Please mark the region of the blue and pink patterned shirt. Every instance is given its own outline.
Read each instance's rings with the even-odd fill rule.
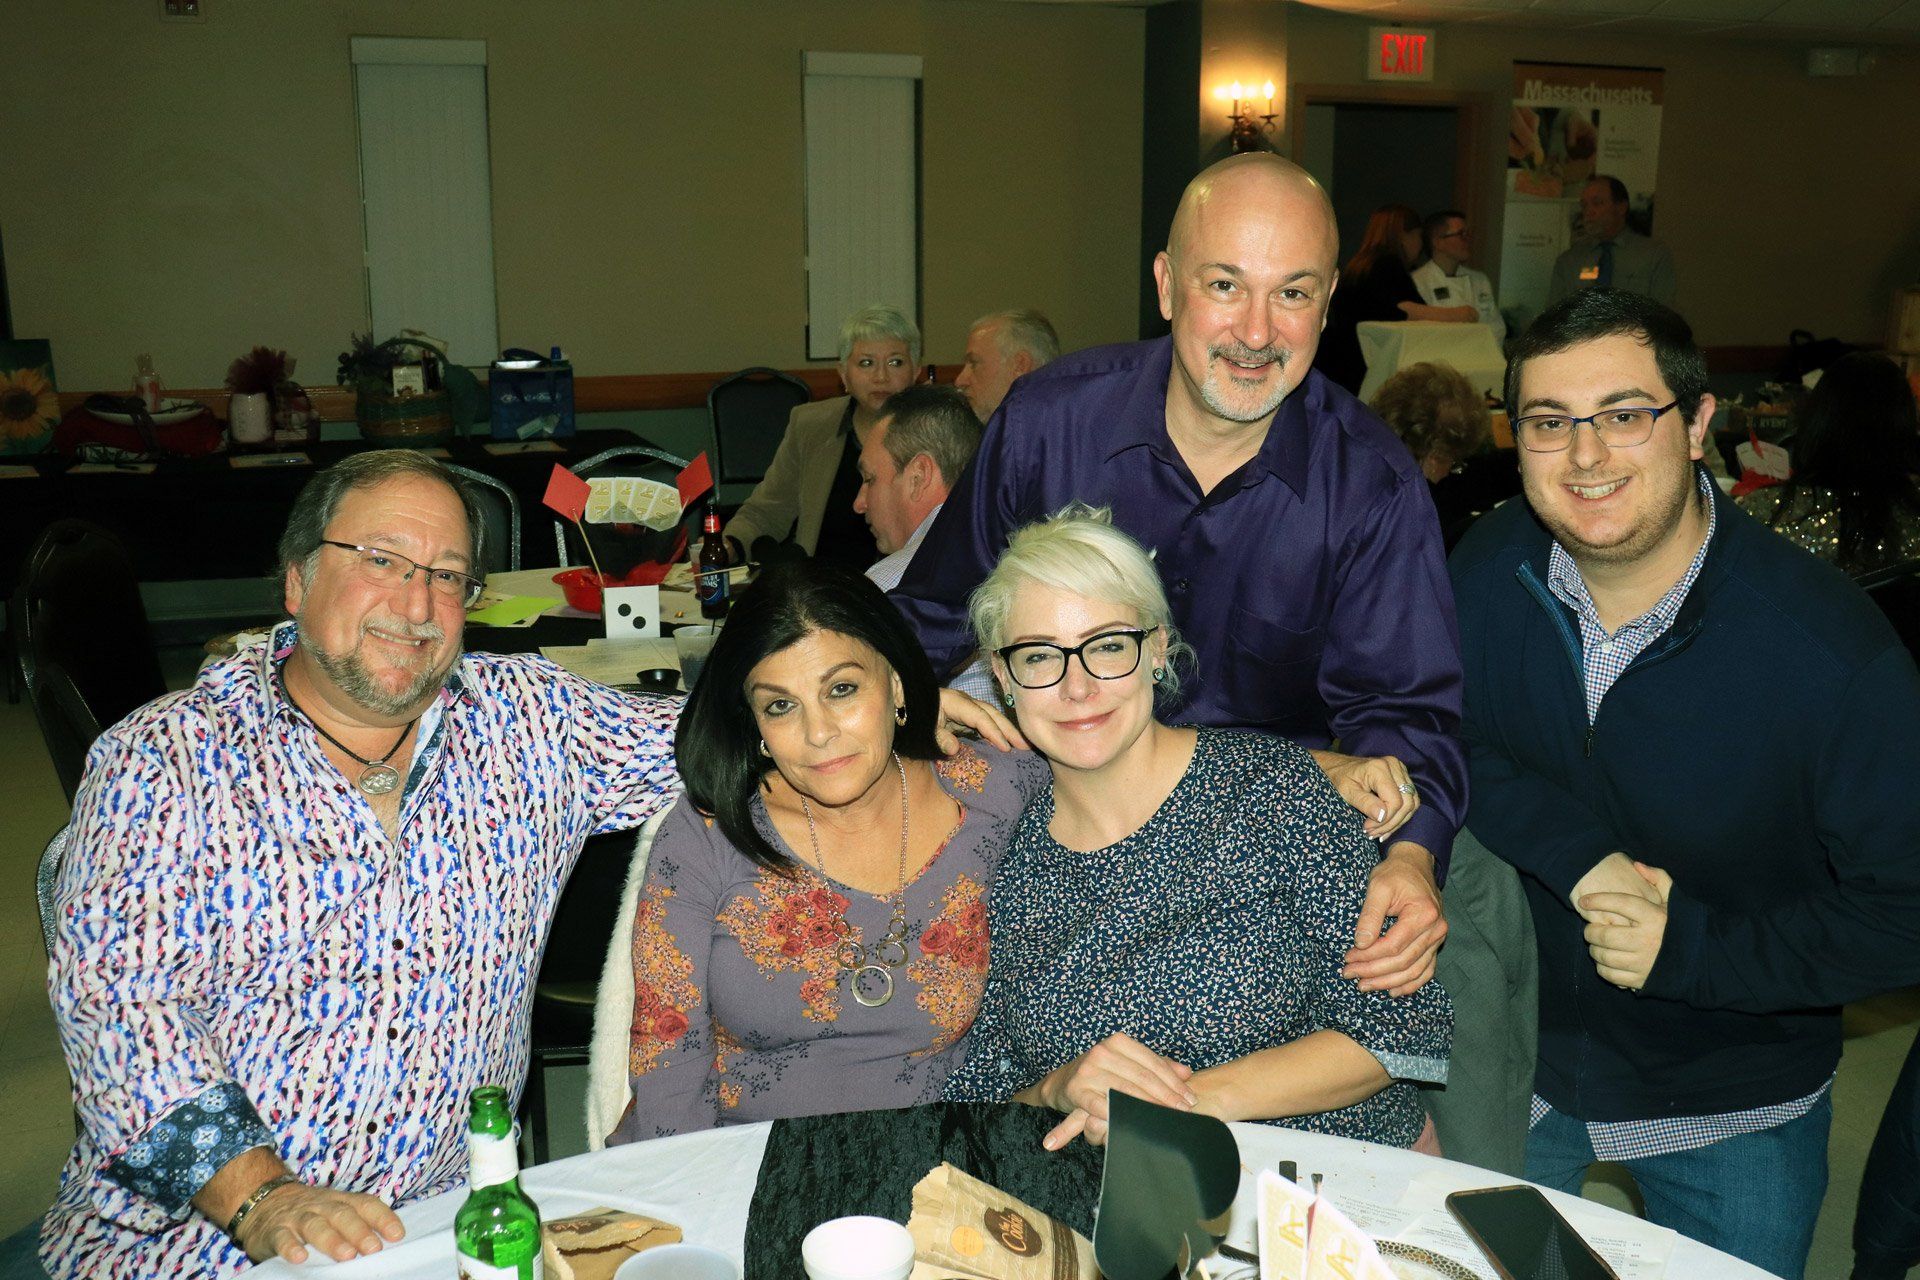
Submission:
[[[588,835],[637,827],[678,793],[671,741],[678,704],[622,695],[533,657],[466,654],[421,723],[395,842],[325,754],[310,721],[289,706],[274,675],[296,640],[289,622],[266,643],[207,666],[191,689],[156,700],[110,730],[92,747],[59,880],[50,985],[82,1129],[42,1232],[42,1256],[54,1280],[86,1276],[230,1277],[249,1265],[243,1253],[187,1201],[230,1157],[269,1144],[303,1180],[404,1202],[450,1189],[465,1175],[467,1095],[479,1084],[506,1084],[517,1096],[525,1076],[533,984],[560,889]]]

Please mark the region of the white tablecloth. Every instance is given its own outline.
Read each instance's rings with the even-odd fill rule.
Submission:
[[[686,1239],[742,1259],[747,1213],[770,1126],[760,1123],[606,1149],[533,1168],[523,1175],[523,1184],[547,1218],[566,1216],[600,1205],[646,1213],[681,1226]],[[1441,1200],[1452,1190],[1504,1184],[1512,1180],[1480,1169],[1393,1148],[1262,1125],[1232,1125],[1243,1165],[1241,1192],[1235,1206],[1228,1241],[1252,1249],[1252,1178],[1284,1158],[1296,1161],[1303,1184],[1316,1172],[1325,1175],[1324,1194],[1379,1236],[1395,1236],[1443,1252],[1489,1278],[1493,1269],[1451,1226]],[[1765,1273],[1686,1238],[1588,1201],[1548,1192],[1555,1204],[1626,1280],[1764,1280]],[[296,1267],[275,1261],[252,1270],[252,1277],[294,1277],[324,1268],[346,1280],[377,1277],[442,1280],[453,1268],[452,1220],[465,1194],[464,1189],[401,1208],[408,1238],[377,1255],[339,1266],[323,1260]],[[1216,1280],[1255,1274],[1250,1266],[1209,1266]]]
[[[1452,323],[1433,321],[1364,321],[1357,324],[1357,335],[1367,370],[1359,396],[1367,402],[1392,374],[1414,363],[1431,362],[1451,366],[1466,376],[1476,390],[1499,397],[1503,392],[1505,358],[1489,326],[1482,323]]]

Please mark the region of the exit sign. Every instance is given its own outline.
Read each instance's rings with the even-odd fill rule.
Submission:
[[[1370,27],[1369,31],[1366,78],[1370,80],[1432,81],[1436,39],[1432,30],[1399,27]]]

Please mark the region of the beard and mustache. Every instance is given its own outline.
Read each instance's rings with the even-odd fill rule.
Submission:
[[[335,654],[322,648],[305,624],[298,627],[298,646],[314,663],[351,701],[381,717],[400,717],[412,712],[445,684],[461,654],[457,646],[442,663],[417,672],[399,691],[390,690],[376,679],[357,649]],[[412,623],[398,620],[370,619],[362,625],[361,634],[374,627],[392,636],[438,643],[445,639],[445,629],[434,622]],[[296,621],[304,624],[304,617],[296,614]]]
[[[1241,343],[1233,342],[1209,346],[1209,371],[1200,388],[1202,400],[1211,412],[1224,419],[1237,422],[1256,422],[1273,414],[1291,389],[1283,375],[1292,353],[1271,344],[1257,350]],[[1251,404],[1228,402],[1228,388],[1221,386],[1218,367],[1214,362],[1220,360],[1248,363],[1267,361],[1278,366],[1282,374],[1267,397]]]

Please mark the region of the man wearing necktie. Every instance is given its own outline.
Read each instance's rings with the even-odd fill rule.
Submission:
[[[1594,175],[1583,189],[1580,201],[1584,240],[1561,253],[1554,263],[1547,299],[1548,306],[1579,290],[1591,287],[1614,287],[1646,295],[1671,306],[1675,291],[1675,273],[1670,253],[1664,245],[1627,227],[1629,196],[1621,180],[1607,175]]]

